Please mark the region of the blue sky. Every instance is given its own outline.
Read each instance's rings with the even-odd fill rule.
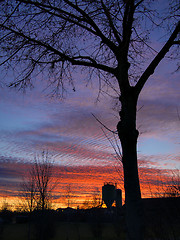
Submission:
[[[96,115],[100,120],[110,128],[114,130],[117,123],[116,117],[119,113],[112,111],[113,103],[108,97],[101,97],[100,103],[95,103],[97,95],[97,91],[95,87],[86,87],[80,84],[78,91],[69,93],[65,100],[56,99],[52,99],[48,96],[38,87],[32,90],[28,90],[26,94],[7,88],[1,88],[0,114],[1,150],[1,154],[22,158],[29,156],[29,158],[37,151],[50,146],[65,142],[69,144],[69,148],[77,148],[77,152],[80,146],[92,147],[108,151],[113,153],[111,146],[101,130],[101,125],[93,118],[92,113]],[[180,122],[178,118],[178,109],[180,109],[179,100],[179,75],[169,73],[171,69],[166,69],[166,63],[164,63],[153,77],[149,81],[145,87],[140,97],[138,110],[137,126],[140,132],[138,148],[139,155],[157,155],[158,159],[162,154],[162,159],[167,155],[177,156],[179,153],[179,134]],[[52,150],[53,154],[62,154],[57,150]],[[176,167],[180,167],[178,161]],[[159,167],[162,167],[162,163],[159,163]],[[88,160],[87,164],[91,164]]]

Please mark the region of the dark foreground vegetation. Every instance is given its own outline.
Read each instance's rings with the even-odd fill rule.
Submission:
[[[124,215],[125,211],[125,207],[119,209],[113,208],[109,210],[101,208],[81,209],[76,210],[71,208],[62,209],[41,211],[33,211],[32,213],[22,212],[13,212],[6,210],[2,210],[0,213],[1,230],[0,228],[0,239],[5,240],[39,240],[43,239],[62,240],[114,240],[118,239],[121,240],[126,239],[126,228]],[[145,239],[172,240],[180,239],[180,215],[179,217],[180,198],[170,198],[160,199],[146,199],[143,201],[144,209],[144,217]]]

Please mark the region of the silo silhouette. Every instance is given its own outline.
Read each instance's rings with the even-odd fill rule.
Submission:
[[[102,188],[102,199],[106,205],[108,207],[106,208],[111,208],[111,207],[113,203],[116,199],[116,186],[115,188],[114,184],[110,183],[105,183],[103,187]]]
[[[121,208],[122,206],[122,190],[120,189],[116,189],[116,206],[117,208]]]

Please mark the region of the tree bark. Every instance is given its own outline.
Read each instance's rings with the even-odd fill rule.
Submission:
[[[129,240],[143,240],[143,214],[141,203],[141,195],[139,179],[138,171],[137,158],[137,140],[139,133],[136,127],[136,114],[137,98],[134,93],[134,90],[131,86],[128,92],[127,91],[125,96],[121,95],[120,99],[121,103],[120,120],[117,126],[118,133],[122,148],[122,158],[124,174],[125,201],[126,211],[126,224],[128,236]]]

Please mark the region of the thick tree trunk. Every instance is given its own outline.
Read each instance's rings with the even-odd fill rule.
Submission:
[[[121,119],[117,126],[118,133],[120,141],[121,141],[123,158],[122,158],[124,173],[125,200],[126,210],[126,222],[128,237],[129,240],[143,240],[143,222],[142,215],[141,198],[141,194],[139,181],[137,159],[137,139],[139,134],[136,128],[136,108],[137,100],[130,93],[123,102],[124,99],[120,99],[122,106],[120,114]]]

